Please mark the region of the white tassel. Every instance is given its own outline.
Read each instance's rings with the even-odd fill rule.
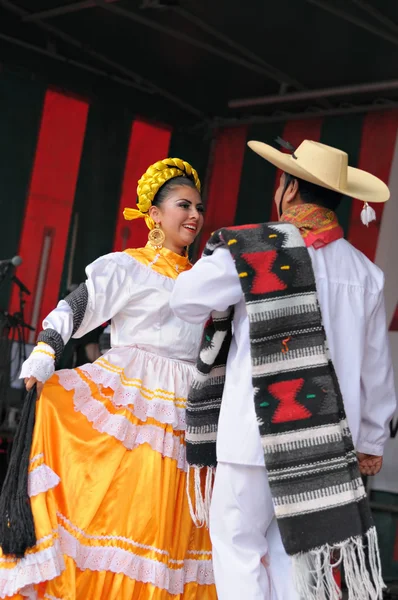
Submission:
[[[361,212],[361,220],[364,225],[368,227],[369,223],[376,220],[376,214],[374,209],[366,202],[365,201],[363,208]]]
[[[300,600],[341,600],[342,594],[333,577],[333,567],[343,564],[349,600],[382,600],[385,585],[382,578],[376,530],[373,526],[366,534],[366,545],[361,537],[351,538],[344,542],[333,547],[326,545],[314,551],[294,556],[293,561],[295,584]],[[333,551],[340,551],[340,557],[337,563],[332,564],[331,555]],[[368,566],[366,560],[368,556]]]
[[[202,467],[206,469],[205,487],[204,492],[202,495],[201,482],[201,467],[193,467],[188,464],[187,481],[187,490],[188,502],[191,516],[194,523],[197,527],[201,527],[204,525],[209,529],[209,520],[211,499],[215,469],[211,467]],[[193,476],[193,491],[191,484],[192,474]]]
[[[214,469],[210,467],[207,468],[205,487],[205,495],[204,499],[205,517],[205,523],[208,529],[209,528],[210,522],[210,509],[211,501],[213,486],[213,481]]]

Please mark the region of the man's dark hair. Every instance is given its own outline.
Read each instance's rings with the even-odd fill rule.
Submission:
[[[289,185],[296,179],[298,183],[300,195],[304,203],[315,204],[326,208],[335,212],[337,209],[343,197],[343,194],[300,179],[285,172],[285,184],[282,198],[283,197]]]

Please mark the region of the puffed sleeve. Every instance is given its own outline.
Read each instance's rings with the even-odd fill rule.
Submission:
[[[55,365],[61,356],[64,346],[71,337],[79,338],[111,319],[115,315],[126,305],[131,297],[134,279],[132,259],[126,253],[111,253],[96,260],[86,268],[87,280],[64,299],[59,302],[57,306],[43,321],[43,330],[39,335],[38,344],[28,359],[23,364],[20,377],[34,377],[40,381],[46,381],[54,371]]]
[[[219,248],[210,256],[204,256],[195,264],[191,270],[183,273],[177,279],[171,298],[171,308],[178,317],[190,323],[199,324],[207,320],[213,310],[220,311],[225,311],[231,306],[236,304],[242,297],[243,293],[239,278],[232,256],[228,249]]]

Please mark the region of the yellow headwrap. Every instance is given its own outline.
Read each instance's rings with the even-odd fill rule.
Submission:
[[[201,184],[197,172],[189,163],[178,158],[167,158],[157,162],[150,166],[138,182],[137,193],[137,209],[125,208],[123,213],[125,220],[131,220],[139,218],[144,218],[149,229],[154,229],[155,224],[148,212],[159,189],[169,180],[176,177],[184,176],[192,179],[197,190],[201,192]]]

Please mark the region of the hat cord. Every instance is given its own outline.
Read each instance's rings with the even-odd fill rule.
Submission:
[[[278,144],[283,148],[291,152],[293,154],[291,154],[294,159],[297,160],[297,156],[295,154],[296,149],[290,142],[283,140],[279,135],[275,140],[277,144]]]

